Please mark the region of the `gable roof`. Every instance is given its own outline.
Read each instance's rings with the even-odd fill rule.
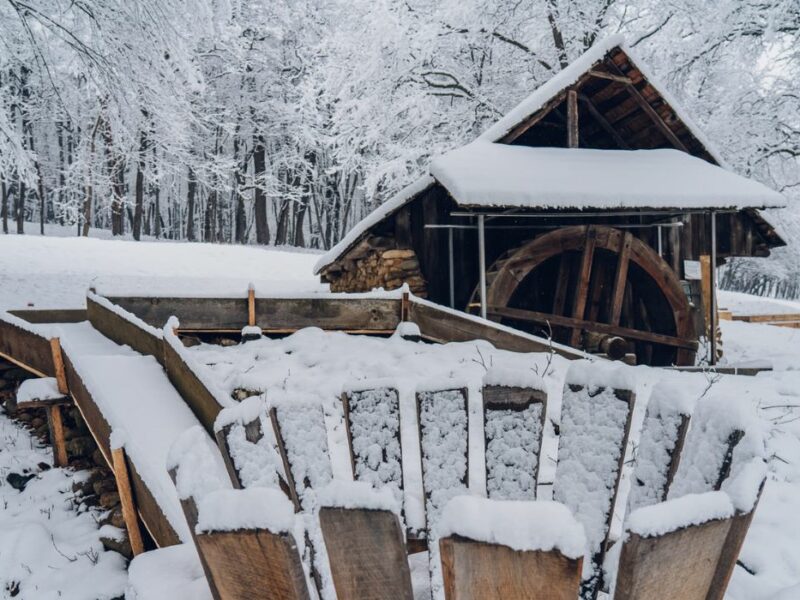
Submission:
[[[564,145],[566,124],[561,109],[565,103],[568,89],[577,89],[588,116],[581,119],[580,134],[585,148],[631,149],[677,148],[696,158],[731,172],[717,150],[661,84],[637,61],[620,34],[600,41],[565,68],[543,84],[482,134],[473,143],[432,159],[430,172],[402,190],[357,224],[341,241],[320,257],[315,266],[316,274],[335,261],[361,240],[368,230],[437,184],[445,187],[457,203],[462,204],[454,191],[459,185],[440,168],[447,158],[468,148],[503,145],[544,146],[550,151]],[[784,205],[776,192],[730,172],[731,176],[762,188],[749,187],[752,197],[726,203],[720,197],[702,208],[759,208]],[[783,241],[755,210],[747,210],[751,217],[774,237],[771,245],[784,245]],[[560,126],[555,143],[547,136]],[[512,152],[502,147],[491,152],[497,154]],[[606,117],[614,114],[612,124]]]

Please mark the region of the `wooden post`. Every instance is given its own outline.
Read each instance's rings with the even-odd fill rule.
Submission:
[[[400,321],[404,322],[409,320],[409,306],[410,300],[408,291],[403,291],[402,293],[401,300]]]
[[[705,331],[705,335],[710,341],[711,305],[712,307],[711,296],[712,292],[711,283],[711,257],[708,255],[702,255],[699,260],[701,268],[701,292],[703,304]]]
[[[596,229],[591,225],[587,227],[586,234],[573,306],[572,315],[574,319],[583,319],[586,305],[597,234]],[[581,327],[574,327],[570,337],[570,345],[576,348],[581,338]]]
[[[141,554],[144,550],[143,542],[135,503],[132,492],[129,476],[124,448],[112,448],[112,455],[113,469],[122,508],[123,517],[127,528],[129,540],[134,556]]]
[[[68,464],[68,459],[60,404],[53,404],[46,407],[51,443],[53,447],[55,467],[66,467]]]
[[[62,352],[60,344],[60,338],[50,338],[50,344],[56,379],[59,392],[65,395],[69,393],[66,377]]]
[[[485,218],[483,214],[478,214],[478,220],[479,274],[480,296],[481,305],[480,308],[480,315],[483,319],[487,319],[487,300],[486,296],[487,292],[486,273],[485,235]]]
[[[398,517],[389,511],[381,510],[351,509],[324,507],[319,512],[320,526],[327,551],[337,598],[341,600],[413,600],[413,593],[410,571],[402,531]]]
[[[256,326],[255,307],[255,292],[253,286],[251,285],[248,290],[248,326]]]
[[[581,575],[582,558],[570,559],[555,551],[517,551],[505,546],[479,542],[456,536],[440,539],[440,547],[445,596],[446,600],[503,600],[507,599],[522,600],[574,600],[578,597]]]
[[[567,93],[567,114],[568,136],[568,148],[577,148],[579,145],[579,125],[578,102],[578,95],[576,90],[570,89]]]

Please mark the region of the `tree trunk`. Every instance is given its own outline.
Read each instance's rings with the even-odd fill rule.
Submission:
[[[197,185],[194,170],[189,166],[188,173],[187,196],[187,223],[186,236],[189,241],[195,241],[195,226],[194,219]]]
[[[133,221],[133,236],[136,241],[140,240],[141,236],[144,198],[144,158],[147,144],[145,131],[140,131],[140,143],[135,184],[135,207]]]
[[[37,176],[37,194],[39,202],[39,216],[40,234],[45,235],[44,227],[46,215],[46,197],[44,189],[44,185],[40,160],[37,158],[34,162],[34,166]],[[29,147],[32,153],[35,153],[35,145],[34,141],[33,128],[32,124],[29,124],[28,135],[29,143]]]
[[[246,157],[242,160],[241,151],[241,144],[237,125],[237,133],[234,137],[233,145],[234,153],[234,158],[236,166],[234,173],[235,186],[234,193],[234,227],[235,229],[234,238],[237,243],[244,244],[247,240],[247,218],[244,198],[242,191],[245,184],[245,179],[248,161]]]
[[[111,214],[112,236],[123,235],[124,231],[124,213],[123,209],[124,191],[124,162],[122,156],[116,153],[113,146],[113,138],[110,123],[106,120],[103,133],[106,146],[107,169],[111,180],[112,193]]]
[[[258,135],[254,140],[254,152],[253,156],[254,166],[254,179],[255,183],[254,192],[254,215],[256,226],[256,240],[258,244],[269,245],[270,237],[267,216],[267,210],[266,195],[264,189],[264,180],[266,169],[266,152],[264,138]]]
[[[0,215],[2,218],[2,229],[4,234],[8,234],[8,192],[5,179],[0,177]]]
[[[24,234],[24,226],[26,186],[23,180],[21,178],[18,185],[18,193],[15,204],[15,213],[17,234]]]
[[[93,205],[93,193],[94,189],[92,180],[91,167],[87,165],[87,174],[86,193],[83,210],[83,224],[82,237],[88,237],[91,226]],[[93,162],[96,150],[96,137],[98,130],[102,123],[103,116],[102,109],[99,113],[90,136],[90,154],[89,165]]]

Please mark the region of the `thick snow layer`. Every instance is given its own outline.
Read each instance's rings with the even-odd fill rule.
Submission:
[[[547,551],[556,550],[567,557],[576,559],[582,556],[586,547],[586,539],[583,527],[564,504],[550,501],[531,502],[490,500],[475,496],[461,495],[450,500],[443,511],[438,530],[441,537],[457,535],[477,541],[506,546],[518,551]]]
[[[704,392],[707,384],[705,377],[700,374],[686,374],[678,377],[668,376],[661,380],[652,390],[648,404],[636,452],[630,492],[628,498],[628,511],[659,502],[665,499],[668,476],[674,453],[679,441],[680,427],[684,419],[689,418],[696,402]]]
[[[232,461],[237,471],[243,487],[278,487],[281,476],[285,479],[283,464],[276,448],[274,440],[274,434],[268,421],[262,416],[260,420],[261,436],[256,442],[252,442],[247,439],[245,425],[238,423],[234,423],[228,432],[227,441]]]
[[[546,385],[542,377],[531,369],[521,370],[515,370],[498,367],[492,367],[484,374],[483,383],[486,386],[517,387],[542,391],[546,391]]]
[[[132,560],[128,568],[128,583],[125,593],[126,600],[212,600],[212,595],[195,547],[191,542],[149,551],[139,555]]]
[[[221,410],[216,417],[214,424],[214,428],[215,432],[219,432],[227,426],[234,424],[246,425],[258,419],[261,414],[265,412],[266,406],[265,396],[261,395],[251,396],[238,403],[235,403]],[[193,355],[192,360],[196,360]]]
[[[398,393],[396,389],[388,387],[380,387],[369,389],[348,392],[349,424],[354,466],[354,476],[356,480],[368,482],[376,486],[387,486],[397,501],[402,501],[402,460],[400,440],[400,409]]]
[[[566,384],[562,402],[561,429],[558,451],[558,460],[552,499],[564,503],[585,527],[590,557],[600,551],[608,530],[608,521],[619,473],[619,462],[625,449],[623,443],[630,408],[628,403],[616,397],[613,388],[595,388],[590,392],[590,388],[583,388],[573,391]],[[591,569],[591,561],[586,560],[584,573]]]
[[[720,491],[714,491],[698,494],[691,494],[637,509],[628,516],[626,523],[627,530],[643,537],[650,537],[663,535],[689,526],[702,524],[712,520],[718,520],[730,518],[734,513],[734,508],[727,494]]]
[[[167,456],[166,466],[167,470],[176,470],[176,479],[175,484],[179,498],[183,500],[192,499],[196,502],[215,490],[232,487],[219,457],[219,451],[206,432],[199,424],[183,432],[172,445]]]
[[[404,205],[412,198],[434,184],[434,180],[429,176],[423,176],[418,179],[403,189],[390,199],[382,204],[353,227],[340,241],[318,259],[312,271],[316,274],[330,264],[359,240],[362,235],[374,225],[393,213]]]
[[[100,540],[103,536],[117,538],[121,531],[109,525],[99,528],[97,522],[103,513],[97,509],[78,508],[79,500],[73,491],[73,485],[86,479],[87,473],[58,468],[43,470],[41,465],[52,465],[52,450],[39,444],[29,433],[0,413],[0,597],[42,600],[107,600],[118,597],[123,593],[126,579],[125,560],[121,555],[105,550]],[[22,492],[15,489],[5,479],[12,473],[33,476]]]
[[[591,390],[608,387],[620,390],[636,390],[636,370],[617,361],[601,361],[577,360],[570,362],[565,381],[565,383],[583,386]]]
[[[484,410],[484,433],[486,441],[486,485],[489,498],[508,500],[532,500],[536,498],[536,486],[542,430],[542,403],[534,402],[523,410],[503,409]]]
[[[319,508],[326,507],[352,509],[361,509],[389,511],[400,514],[400,505],[391,489],[387,487],[375,488],[367,482],[335,480],[317,492],[317,500]]]
[[[146,294],[166,296],[223,295],[238,292],[245,298],[249,283],[253,281],[257,290],[268,291],[278,289],[285,293],[306,293],[328,290],[313,273],[313,266],[319,255],[313,252],[242,245],[171,242],[141,242],[87,238],[27,235],[0,235],[0,271],[3,275],[3,284],[0,288],[0,308],[82,308],[85,304],[86,289],[94,287],[105,296]]]
[[[51,400],[64,397],[64,394],[59,392],[56,378],[44,377],[46,378],[30,379],[23,381],[18,390],[16,398],[18,403],[37,401]]]
[[[760,183],[743,177],[678,150],[664,149],[632,151],[531,147],[479,142],[474,142],[433,159],[430,173],[444,186],[459,205],[485,207],[520,207],[585,210],[652,208],[657,209],[731,209],[784,207],[786,202],[780,194]]]
[[[231,489],[214,491],[203,497],[198,504],[198,522],[196,528],[197,534],[218,531],[233,531],[243,529],[264,529],[273,533],[284,533],[293,531],[295,524],[294,506],[284,493],[277,489],[257,488]]]
[[[693,493],[700,493],[714,490],[717,484],[731,444],[731,436],[736,432],[743,432],[744,436],[736,444],[730,458],[730,473],[721,486],[725,491],[741,474],[742,478],[731,490],[736,496],[733,503],[744,510],[752,508],[756,493],[747,490],[746,482],[755,485],[755,492],[761,482],[756,480],[758,473],[752,470],[751,462],[765,459],[765,449],[762,424],[758,417],[755,406],[743,396],[736,393],[736,389],[729,379],[714,387],[698,404],[692,418],[690,431],[683,449],[680,463],[668,495],[670,499]]]

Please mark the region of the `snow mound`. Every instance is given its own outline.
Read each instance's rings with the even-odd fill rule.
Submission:
[[[202,498],[198,504],[198,522],[196,528],[197,534],[221,531],[233,531],[245,529],[263,529],[276,534],[291,532],[295,525],[294,506],[284,493],[277,489],[259,488],[240,489],[220,489],[212,492]]]
[[[176,469],[176,480],[175,484],[180,500],[186,500],[192,498],[197,502],[212,492],[221,489],[230,488],[230,483],[222,465],[218,449],[201,425],[197,425],[187,430],[177,438],[169,450],[166,467],[170,471]]]
[[[699,494],[690,494],[671,500],[640,508],[632,512],[626,520],[626,529],[631,532],[644,537],[660,536],[680,529],[714,520],[728,519],[734,515],[734,507],[726,493],[718,491]]]
[[[557,502],[545,501],[530,502],[489,500],[481,497],[463,495],[452,498],[445,507],[438,525],[438,534],[442,537],[457,535],[477,541],[506,546],[518,551],[548,551],[557,550],[569,558],[576,559],[583,556],[586,546],[586,538],[583,526],[575,518],[567,507]]]
[[[377,489],[372,487],[369,483],[363,482],[339,480],[335,480],[317,492],[317,501],[320,508],[324,507],[354,509],[382,510],[394,512],[396,514],[400,514],[400,504],[390,488],[384,487]]]
[[[546,384],[540,376],[530,369],[513,369],[498,367],[493,367],[488,370],[483,379],[483,386],[490,386],[513,387],[527,388],[545,392],[547,391]]]

